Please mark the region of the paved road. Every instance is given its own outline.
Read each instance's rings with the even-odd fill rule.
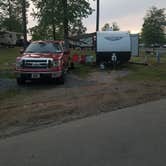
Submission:
[[[105,114],[98,116],[85,119],[58,126],[53,127],[38,131],[25,134],[0,141],[0,166],[165,166],[166,164],[166,100],[162,100],[150,103]]]

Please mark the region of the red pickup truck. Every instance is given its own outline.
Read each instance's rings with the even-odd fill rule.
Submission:
[[[63,41],[33,41],[22,54],[21,56],[17,57],[16,62],[16,66],[15,70],[16,74],[16,79],[18,84],[24,84],[26,80],[47,79],[54,79],[59,83],[63,84],[64,80],[65,74],[67,70],[69,62],[69,51],[64,50],[64,46]]]

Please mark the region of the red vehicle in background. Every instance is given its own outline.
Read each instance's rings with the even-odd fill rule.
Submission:
[[[63,42],[64,41],[33,41],[22,54],[21,56],[17,57],[16,62],[16,70],[15,68],[16,75],[16,79],[18,84],[24,84],[26,80],[47,79],[54,79],[59,83],[63,84],[65,80],[64,81],[66,70],[67,72],[69,61],[69,51],[64,49]]]

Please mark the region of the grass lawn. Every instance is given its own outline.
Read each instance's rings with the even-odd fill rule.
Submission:
[[[147,66],[132,64],[130,64],[125,66],[131,73],[123,79],[138,81],[140,80],[149,81],[166,81],[166,64],[155,64]]]
[[[155,55],[147,55],[143,52],[141,50],[140,55],[141,56],[135,57],[131,57],[131,62],[137,63],[139,64],[127,64],[123,65],[120,67],[118,67],[118,70],[122,70],[124,68],[130,71],[130,73],[128,76],[124,77],[124,79],[134,81],[140,80],[151,81],[166,81],[166,54],[163,54],[160,58],[160,64],[157,63],[157,59]],[[84,77],[86,77],[89,73],[95,71],[97,68],[95,66],[89,65],[83,65],[77,64],[75,69],[72,71],[79,76]],[[72,55],[76,53],[76,54],[81,55],[91,55],[95,56],[95,52],[90,50],[91,51],[87,50],[80,51],[76,50],[77,51],[73,50],[71,51]],[[145,63],[149,64],[147,65],[141,65]]]
[[[90,73],[94,71],[96,71],[96,66],[95,65],[87,64],[86,65],[80,64],[75,64],[75,68],[72,70],[72,74],[73,73],[77,75],[82,78],[86,78],[89,74]]]
[[[19,48],[0,48],[0,78],[14,78],[14,74],[13,72],[14,70],[16,57],[19,55]]]
[[[131,62],[142,63],[146,62],[148,65],[130,64],[129,63],[126,67],[132,72],[124,79],[134,80],[138,80],[161,81],[166,81],[166,54],[160,57],[160,63],[157,63],[157,59],[155,55],[147,55],[147,58],[143,55],[144,56],[134,57],[131,58]]]

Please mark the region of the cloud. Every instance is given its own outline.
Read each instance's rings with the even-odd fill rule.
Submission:
[[[100,27],[101,27],[107,22],[111,23],[112,22],[116,21],[122,30],[140,31],[143,23],[143,17],[145,16],[146,12],[151,6],[155,6],[159,8],[162,8],[166,6],[166,1],[164,0],[141,0],[137,1],[129,0],[119,0],[115,1],[105,0],[100,0]],[[95,26],[96,18],[95,11],[92,16],[89,16],[89,18],[83,21],[88,28],[89,33],[90,32],[95,31]],[[92,0],[90,1],[94,9],[96,7],[95,4],[97,2],[93,2]]]
[[[108,23],[117,22],[120,27],[121,30],[128,30],[138,32],[140,31],[143,23],[143,17],[145,16],[146,12],[150,7],[155,6],[159,8],[162,8],[166,6],[166,0],[140,0],[136,1],[132,0],[100,0],[100,29],[107,21]],[[96,13],[95,11],[92,15],[87,18],[83,20],[84,24],[87,28],[89,33],[90,32],[94,32],[96,28]],[[36,20],[34,20],[29,14],[29,22],[28,27],[31,27],[37,24]],[[93,9],[96,9],[96,1],[92,0],[89,0]],[[29,11],[31,12],[33,7],[32,3]]]

